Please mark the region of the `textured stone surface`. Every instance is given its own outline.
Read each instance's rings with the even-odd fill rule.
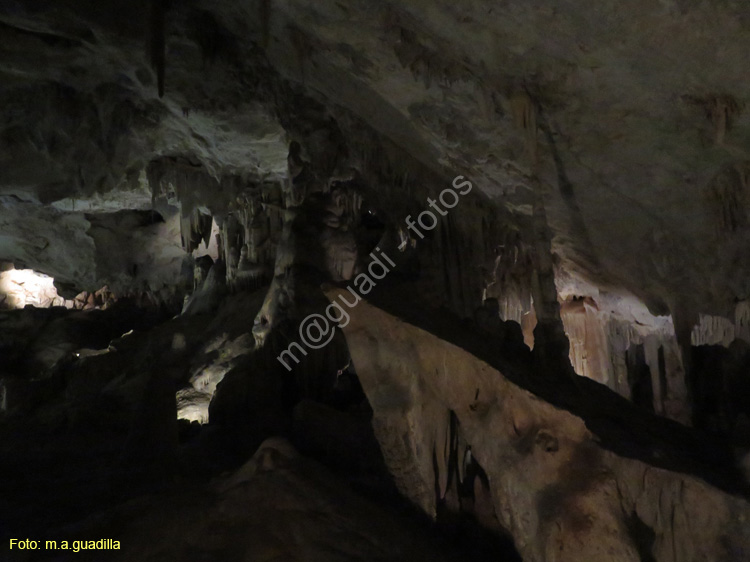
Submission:
[[[524,222],[531,213],[534,176],[538,176],[553,233],[553,249],[560,258],[558,278],[586,278],[603,293],[623,288],[641,298],[654,312],[676,316],[675,324],[701,324],[699,313],[717,319],[697,329],[718,334],[743,333],[743,314],[734,304],[747,298],[747,174],[743,144],[748,134],[741,59],[750,41],[742,31],[747,15],[741,2],[728,1],[716,6],[673,3],[624,7],[591,2],[563,7],[436,3],[429,6],[372,3],[298,2],[189,3],[166,10],[166,94],[159,99],[146,55],[148,12],[139,4],[115,3],[107,12],[73,1],[51,4],[14,3],[3,10],[3,125],[0,185],[7,221],[1,256],[54,277],[59,285],[94,290],[106,284],[119,289],[158,291],[179,281],[181,255],[176,240],[170,214],[165,232],[144,230],[140,257],[125,249],[132,243],[122,231],[100,240],[84,214],[149,208],[154,182],[147,172],[151,163],[166,162],[185,217],[198,206],[224,215],[237,191],[229,183],[280,183],[287,174],[287,137],[305,139],[302,156],[319,168],[331,138],[321,144],[323,116],[333,117],[350,147],[347,166],[327,173],[340,179],[355,170],[372,181],[373,172],[413,189],[411,208],[424,195],[437,195],[433,177],[421,188],[426,169],[440,176],[468,175],[495,208],[513,212],[502,220],[516,224],[527,247],[534,239]],[[449,234],[441,253],[467,252],[472,271],[456,272],[458,258],[443,256],[443,264],[463,287],[449,286],[451,303],[469,314],[485,285],[473,269],[487,266],[480,248],[509,242],[493,235],[480,242],[464,218],[455,219],[462,232]],[[245,269],[250,280],[266,276],[280,224],[271,212],[271,245]],[[352,259],[341,254],[329,263],[339,278],[349,275]],[[403,202],[380,202],[391,222],[403,221]],[[406,158],[389,156],[378,146],[367,147],[368,142],[394,145]],[[523,113],[536,114],[536,131],[518,127]],[[310,111],[304,95],[323,103],[323,110]],[[684,421],[687,416],[675,405],[669,415]],[[334,236],[325,245],[351,244]],[[368,186],[378,194],[391,186]],[[628,317],[627,305],[615,316]],[[595,380],[613,379],[600,372]],[[531,153],[539,164],[532,170]]]
[[[132,478],[137,485],[170,477],[178,458],[204,475],[253,449],[271,433],[311,421],[310,450],[323,451],[326,436],[336,441],[340,458],[356,431],[334,431],[346,418],[304,400],[331,401],[336,377],[350,358],[342,334],[287,375],[274,357],[295,339],[298,320],[326,307],[319,283],[356,280],[376,245],[396,261],[390,278],[398,312],[414,304],[430,312],[406,325],[362,303],[346,337],[374,415],[373,426],[399,489],[432,517],[459,510],[496,532],[509,531],[528,560],[740,560],[747,556],[747,503],[728,494],[739,489],[733,463],[750,459],[749,356],[750,327],[750,174],[747,53],[750,12],[742,0],[572,3],[447,1],[421,2],[269,0],[157,2],[7,1],[0,8],[0,260],[54,277],[56,290],[22,288],[0,267],[0,302],[96,307],[99,289],[184,313],[147,334],[90,333],[95,318],[55,309],[3,316],[0,404],[12,422],[2,435],[59,429],[69,441],[45,442],[52,462],[90,446],[123,470],[146,466]],[[459,176],[474,186],[424,237],[406,227]],[[434,313],[453,325],[438,338],[422,330]],[[191,436],[192,454],[175,454],[177,434]],[[477,344],[463,351],[447,341],[463,333]],[[301,545],[262,555],[298,558]],[[351,552],[319,555],[357,560],[366,540]],[[98,482],[99,501],[110,483],[106,474]],[[35,455],[21,447],[16,465]],[[70,497],[56,498],[72,512]]]
[[[743,560],[750,550],[747,521],[750,517],[750,502],[710,486],[699,478],[650,466],[642,460],[625,458],[607,450],[607,440],[591,432],[582,418],[553,406],[512,383],[490,365],[454,345],[363,302],[350,311],[352,321],[344,330],[362,384],[374,411],[373,425],[387,464],[401,491],[430,514],[436,512],[437,503],[444,497],[452,437],[447,419],[455,413],[465,445],[487,471],[496,518],[511,533],[525,561],[642,560],[643,555],[661,561]],[[335,299],[341,293],[330,291],[329,298]]]
[[[742,86],[746,79],[741,60],[749,41],[741,29],[746,16],[742,2],[695,6],[677,3],[620,7],[595,2],[553,9],[533,3],[522,6],[438,3],[428,6],[286,2],[264,9],[262,2],[212,3],[200,35],[195,28],[200,3],[168,11],[166,97],[158,99],[139,44],[138,26],[114,32],[116,20],[144,21],[136,6],[117,5],[109,15],[85,9],[65,20],[45,11],[26,11],[20,6],[4,14],[4,73],[10,77],[2,91],[11,120],[4,125],[5,154],[12,166],[4,165],[3,191],[48,201],[88,200],[121,190],[149,160],[161,155],[191,156],[217,178],[227,172],[279,178],[286,172],[283,133],[232,72],[252,40],[263,46],[274,69],[320,98],[363,117],[369,125],[427,165],[468,173],[490,198],[513,209],[530,209],[528,162],[512,120],[514,94],[526,90],[544,109],[540,141],[541,171],[558,253],[596,279],[623,284],[652,303],[723,315],[733,298],[746,298],[740,249],[746,237],[744,172],[734,166],[747,158],[741,147],[748,134]],[[105,139],[101,146],[86,140],[90,132]],[[21,128],[34,121],[34,142]],[[51,75],[38,64],[39,56],[56,71]],[[717,242],[727,246],[728,253],[711,252]],[[557,180],[564,173],[571,185],[569,190]],[[58,5],[62,13],[75,2]],[[561,160],[553,163],[554,147]]]

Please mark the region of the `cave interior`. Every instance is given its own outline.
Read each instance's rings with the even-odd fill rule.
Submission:
[[[333,0],[2,0],[0,4],[0,560],[184,562],[486,562],[750,562],[750,110],[750,5],[745,1],[528,2]]]

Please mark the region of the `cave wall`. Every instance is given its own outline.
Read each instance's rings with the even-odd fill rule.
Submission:
[[[747,376],[741,342],[748,341],[750,202],[746,146],[748,139],[745,6],[733,0],[719,6],[637,2],[628,8],[593,2],[554,8],[537,3],[488,5],[439,1],[427,6],[399,2],[195,1],[165,6],[163,26],[151,30],[146,3],[114,2],[110,11],[70,0],[56,3],[15,3],[0,7],[0,105],[6,118],[0,126],[0,258],[53,276],[62,296],[107,288],[122,296],[144,293],[184,301],[184,317],[208,315],[239,292],[268,287],[263,305],[251,307],[254,342],[260,345],[321,305],[320,281],[349,282],[362,269],[373,241],[399,262],[394,275],[404,300],[499,328],[490,341],[505,352],[511,347],[498,334],[517,334],[516,321],[529,348],[545,344],[543,327],[566,329],[571,368],[549,373],[537,363],[540,378],[567,379],[572,372],[605,385],[643,410],[625,421],[644,424],[646,412],[711,431],[746,452],[742,395]],[[506,380],[508,373],[363,303],[345,334],[375,413],[374,428],[401,492],[434,516],[463,482],[453,455],[475,457],[486,474],[493,505],[484,507],[484,519],[511,533],[529,560],[638,560],[738,559],[747,553],[746,504],[689,474],[680,474],[600,444],[591,419],[549,405],[550,395],[531,394]],[[177,404],[184,418],[204,422],[214,389],[252,347],[247,332],[205,344],[205,356],[223,350],[221,361],[188,365]],[[474,189],[422,239],[403,227],[458,176],[469,179]],[[310,395],[323,394],[340,359],[320,355],[294,374]],[[74,350],[54,335],[32,350],[46,369]],[[376,217],[371,239],[358,238],[365,216]],[[233,383],[247,396],[254,387],[234,370]],[[216,413],[236,397],[226,389],[213,405]],[[602,396],[576,380],[594,402]],[[171,395],[154,381],[160,398]],[[186,347],[178,337],[164,345]]]
[[[656,468],[643,461],[614,454],[601,446],[581,418],[544,402],[505,379],[501,373],[461,349],[363,302],[350,311],[353,320],[344,330],[360,378],[374,411],[373,425],[387,463],[401,491],[430,514],[436,514],[436,505],[445,494],[449,413],[454,413],[473,456],[486,468],[496,516],[502,527],[509,531],[525,560],[643,560],[674,561],[738,559],[750,548],[750,536],[744,523],[750,515],[747,501],[716,490],[697,477]],[[343,293],[334,290],[327,294],[332,301]]]

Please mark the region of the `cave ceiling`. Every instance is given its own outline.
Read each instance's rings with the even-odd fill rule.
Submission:
[[[151,6],[143,2],[68,2],[4,3],[0,20],[0,105],[4,114],[0,132],[0,189],[4,206],[3,259],[19,262],[82,290],[109,281],[110,272],[98,262],[87,213],[150,208],[152,195],[145,175],[149,163],[160,159],[203,172],[220,186],[222,178],[237,177],[253,182],[284,181],[288,141],[326,116],[336,122],[349,149],[351,168],[363,168],[364,151],[353,147],[373,139],[396,148],[394,160],[435,193],[459,173],[471,179],[484,197],[511,221],[531,214],[534,177],[539,177],[561,271],[606,290],[634,292],[657,313],[727,313],[735,301],[747,298],[748,170],[746,149],[750,126],[745,106],[750,77],[746,70],[748,10],[743,2],[693,3],[679,1],[629,4],[590,2],[552,6],[544,2],[414,2],[183,2],[164,5],[164,94],[161,98],[150,48],[158,38]],[[536,109],[538,166],[532,165],[522,119],[530,104]],[[217,188],[197,203],[219,211],[231,196]],[[56,225],[48,234],[35,227],[35,221]],[[388,209],[394,221],[402,220],[396,208]],[[367,162],[368,166],[393,167],[393,163]],[[149,276],[144,286],[159,287]]]

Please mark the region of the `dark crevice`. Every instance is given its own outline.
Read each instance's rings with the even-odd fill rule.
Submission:
[[[656,537],[654,530],[644,523],[634,511],[626,521],[628,532],[632,541],[636,548],[641,562],[658,562],[653,553],[653,549]]]

